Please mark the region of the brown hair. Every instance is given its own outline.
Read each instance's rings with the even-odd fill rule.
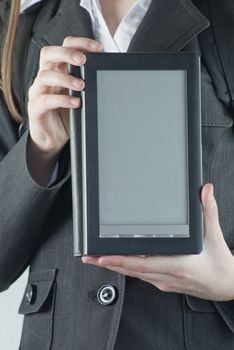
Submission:
[[[2,90],[4,95],[5,101],[12,117],[17,123],[22,123],[22,118],[20,114],[15,105],[12,92],[12,58],[17,28],[19,18],[20,8],[20,0],[10,0],[10,10],[8,22],[5,29],[4,37],[1,55],[1,77],[0,86]]]

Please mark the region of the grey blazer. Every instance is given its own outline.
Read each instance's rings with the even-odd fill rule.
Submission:
[[[30,265],[29,280],[18,312],[25,315],[20,350],[122,350],[126,349],[195,350],[229,350],[234,348],[234,302],[213,302],[174,293],[162,293],[147,283],[99,268],[83,265],[79,258],[73,258],[71,190],[69,160],[69,145],[66,146],[60,160],[59,178],[56,184],[49,188],[40,187],[31,177],[26,166],[25,151],[27,136],[13,121],[1,95],[0,100],[0,268],[0,290],[4,291],[19,277],[28,265]],[[16,102],[25,120],[25,129],[27,129],[27,92],[37,73],[40,48],[46,45],[61,45],[67,35],[93,37],[89,15],[79,4],[79,0],[44,0],[41,7],[34,7],[21,15],[15,48],[13,71],[13,90]],[[214,183],[216,196],[219,204],[221,225],[230,250],[234,248],[234,172],[233,157],[234,153],[233,118],[227,105],[217,96],[209,71],[209,62],[203,56],[202,73],[202,115],[203,137],[203,160],[204,182],[210,181]],[[189,0],[152,0],[152,4],[131,42],[129,51],[162,51],[199,50],[197,35],[207,30],[213,41],[212,30],[208,29],[208,21]],[[2,4],[0,16],[3,19],[8,8],[6,0]],[[106,285],[109,293],[105,298]]]

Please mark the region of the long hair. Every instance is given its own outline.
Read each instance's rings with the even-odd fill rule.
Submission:
[[[17,29],[19,19],[20,7],[20,0],[10,0],[10,11],[7,24],[6,25],[3,36],[3,40],[1,56],[1,75],[0,88],[2,89],[6,104],[8,108],[13,119],[18,123],[22,123],[22,118],[20,114],[15,105],[12,92],[12,59],[13,51]]]

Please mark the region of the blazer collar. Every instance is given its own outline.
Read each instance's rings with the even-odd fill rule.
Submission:
[[[179,51],[196,36],[208,26],[209,22],[193,4],[190,0],[152,0],[151,4],[145,16],[131,42],[128,50],[129,52],[146,51],[152,52],[175,51]],[[85,36],[93,38],[93,32],[90,17],[87,11],[79,5],[80,0],[69,0],[69,7],[67,0],[61,0],[59,8],[55,16],[47,22],[46,27],[35,33],[34,39],[40,46],[51,45],[61,45],[66,36]]]
[[[131,42],[128,50],[134,52],[140,51],[153,52],[166,52],[179,51],[201,32],[209,26],[209,22],[193,4],[190,0],[152,0],[151,4],[145,16]]]

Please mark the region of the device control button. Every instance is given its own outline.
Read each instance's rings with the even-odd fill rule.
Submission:
[[[26,304],[33,304],[36,298],[36,286],[32,284],[29,284],[26,289],[25,296],[25,300]]]
[[[115,288],[111,285],[104,285],[99,289],[97,294],[97,298],[100,304],[106,306],[112,304],[115,300],[116,299],[117,295]]]

